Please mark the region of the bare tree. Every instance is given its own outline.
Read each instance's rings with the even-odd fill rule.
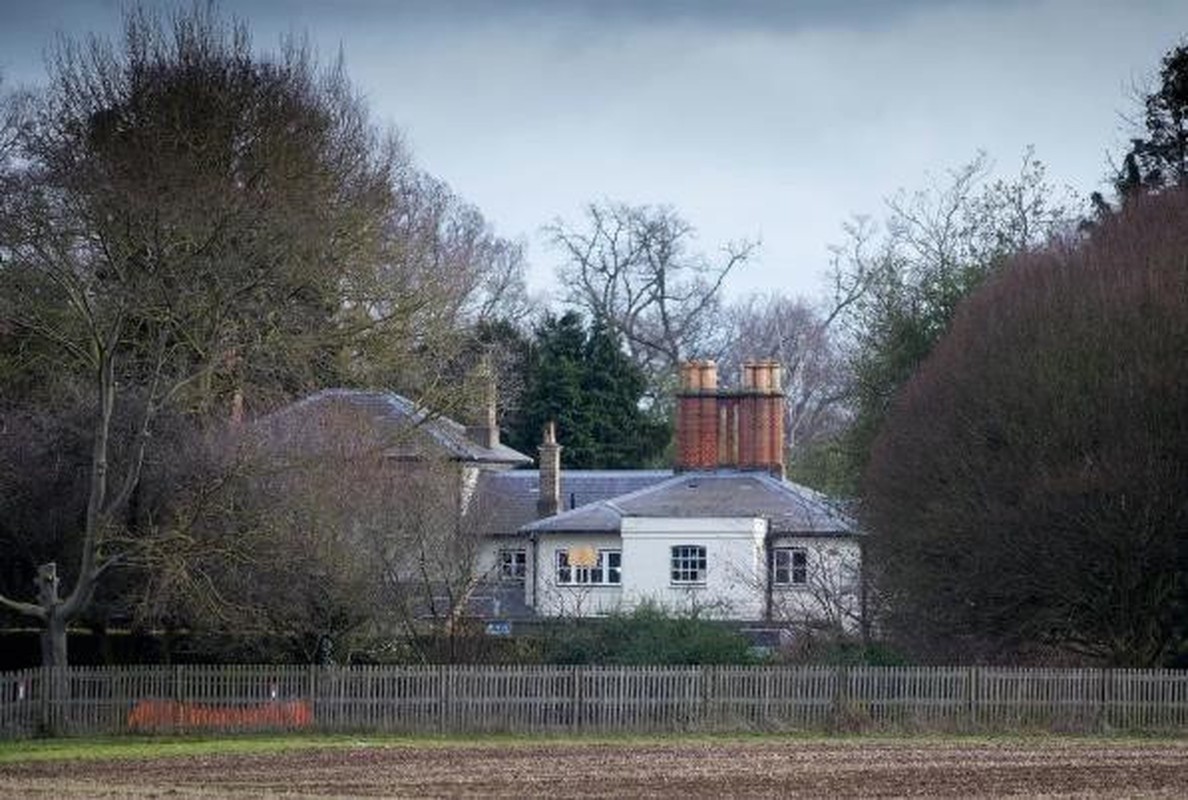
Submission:
[[[497,236],[479,210],[455,195],[445,183],[419,169],[408,166],[399,172],[394,183],[396,202],[391,224],[394,245],[393,258],[400,274],[413,275],[425,288],[437,291],[437,307],[459,326],[501,320],[520,323],[530,310],[525,281],[525,263],[522,245]]]
[[[310,407],[293,406],[212,443],[212,481],[186,480],[190,490],[171,527],[156,538],[159,551],[150,558],[152,581],[145,594],[148,614],[183,618],[191,628],[232,635],[236,641],[259,636],[278,639],[305,661],[348,661],[358,649],[398,640],[426,659],[436,643],[465,637],[471,596],[484,577],[477,572],[479,539],[474,527],[481,519],[466,467],[444,457],[432,435],[414,423],[396,426],[377,424],[372,409],[343,400]]]
[[[802,575],[797,575],[796,584],[774,587],[772,592],[771,617],[795,634],[806,635],[822,634],[835,638],[857,635],[863,625],[861,559],[858,547],[850,543],[839,544],[828,542],[802,546],[799,550],[806,555]]]
[[[155,425],[166,408],[210,413],[253,381],[283,390],[317,383],[340,368],[417,356],[419,343],[433,340],[429,301],[414,292],[396,296],[410,285],[383,280],[393,241],[385,235],[392,205],[391,181],[402,153],[372,129],[340,66],[320,70],[306,48],[289,44],[271,61],[255,57],[245,28],[224,23],[208,6],[177,14],[167,27],[142,10],[127,15],[124,45],[119,51],[104,41],[62,42],[55,58],[50,88],[36,100],[2,163],[5,192],[0,220],[0,328],[54,357],[51,368],[74,376],[86,390],[92,415],[88,495],[79,540],[77,566],[64,571],[74,586],[63,594],[56,564],[39,569],[37,599],[28,602],[0,596],[2,605],[44,624],[43,663],[58,666],[66,662],[66,625],[88,606],[103,575],[129,556],[128,507],[140,485]],[[130,419],[125,438],[112,420]]]
[[[771,294],[751,296],[728,306],[729,342],[722,359],[722,370],[727,373],[738,372],[745,360],[759,358],[774,359],[783,366],[783,386],[788,398],[785,408],[786,449],[790,452],[836,434],[844,425],[848,415],[845,405],[850,390],[848,366],[839,347],[833,342],[829,327],[830,317],[803,300]]]
[[[836,341],[845,348],[853,376],[852,408],[855,416],[848,443],[850,482],[855,483],[869,452],[869,448],[895,396],[946,329],[960,303],[1010,256],[1037,248],[1071,228],[1072,201],[1047,183],[1044,167],[1029,150],[1023,156],[1018,173],[1009,179],[991,179],[992,165],[984,153],[917,192],[899,192],[887,201],[887,212],[881,226],[863,216],[845,226],[846,241],[834,250],[833,276],[837,314]]]
[[[545,229],[552,242],[566,257],[558,272],[569,291],[567,301],[585,313],[596,324],[605,326],[622,337],[630,354],[656,384],[658,377],[673,374],[680,361],[698,354],[716,354],[721,348],[721,285],[729,273],[752,258],[757,244],[745,240],[726,244],[717,260],[689,251],[696,231],[671,208],[607,203],[588,205],[582,226],[570,226],[559,219]]]

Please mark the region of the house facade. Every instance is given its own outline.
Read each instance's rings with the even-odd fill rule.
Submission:
[[[492,515],[479,568],[496,577],[494,593],[522,594],[524,608],[541,617],[587,617],[627,611],[645,602],[676,612],[739,621],[856,629],[861,615],[861,539],[853,523],[823,496],[783,477],[783,399],[779,366],[772,362],[746,363],[739,387],[720,389],[713,362],[691,362],[682,368],[676,435],[676,462],[672,471],[562,472],[559,445],[549,430],[540,447],[540,469],[485,476],[477,495],[505,513]]]
[[[346,390],[324,390],[260,422],[272,440],[293,445],[282,450],[315,453],[356,436],[360,453],[378,454],[405,493],[419,485],[439,487],[429,505],[449,507],[421,522],[442,529],[408,539],[447,561],[460,558],[469,563],[474,579],[450,586],[450,604],[464,603],[467,615],[491,619],[597,617],[650,604],[678,613],[784,627],[807,625],[854,630],[861,616],[861,538],[851,521],[821,494],[786,480],[783,473],[783,401],[779,366],[772,362],[747,362],[737,388],[720,388],[713,362],[690,362],[682,367],[675,436],[675,462],[671,470],[562,470],[560,456],[563,445],[549,426],[538,449],[538,469],[524,469],[533,459],[500,443],[493,394],[470,426],[436,415],[393,393]],[[407,517],[409,497],[393,497],[389,514]],[[445,543],[461,538],[469,545],[446,552]],[[433,469],[429,479],[419,482],[418,472]]]

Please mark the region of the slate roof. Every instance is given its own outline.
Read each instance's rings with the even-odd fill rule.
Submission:
[[[484,533],[495,535],[515,535],[522,526],[537,519],[537,501],[539,497],[539,470],[513,470],[501,472],[487,472],[480,475],[473,507],[481,518],[481,527]],[[561,509],[578,508],[627,494],[672,478],[672,470],[571,470],[561,469]]]
[[[363,415],[368,423],[367,434],[378,442],[391,441],[384,454],[396,458],[420,455],[419,442],[407,435],[409,430],[415,430],[441,448],[447,456],[455,460],[498,466],[516,466],[533,463],[531,458],[501,443],[490,449],[468,438],[465,426],[445,416],[435,415],[401,395],[391,392],[344,389],[325,389],[287,406],[261,420],[260,424],[275,431],[283,431],[293,439],[307,438],[302,425],[292,424],[294,420],[316,419],[319,413],[343,409]]]
[[[625,517],[679,518],[734,517],[761,517],[769,520],[769,531],[777,534],[849,535],[856,532],[855,524],[823,495],[800,485],[775,478],[766,473],[721,470],[710,472],[685,472],[650,486],[620,496],[599,501],[525,525],[522,532],[613,533],[620,531],[621,519]]]

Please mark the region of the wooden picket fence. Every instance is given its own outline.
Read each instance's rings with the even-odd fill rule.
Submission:
[[[308,666],[126,666],[102,668],[34,669],[0,674],[0,737],[142,733],[233,732],[263,730],[364,731],[430,734],[499,732],[522,733],[632,733],[682,731],[1013,731],[1046,730],[1074,732],[1188,731],[1188,673],[1159,670],[1022,669],[978,667],[772,667],[372,666],[341,668]]]

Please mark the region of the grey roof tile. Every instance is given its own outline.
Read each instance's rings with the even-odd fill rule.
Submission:
[[[528,532],[618,532],[622,517],[660,517],[683,518],[724,517],[762,517],[768,519],[771,532],[788,534],[847,535],[857,532],[853,522],[824,496],[808,488],[761,473],[723,470],[711,472],[692,472],[682,473],[660,483],[617,497],[595,503],[525,525],[522,530]]]
[[[413,430],[432,441],[452,459],[494,465],[520,465],[532,463],[531,458],[501,443],[490,449],[469,438],[463,425],[445,416],[434,414],[398,393],[334,388],[320,391],[285,407],[262,419],[259,424],[274,431],[282,431],[296,438],[302,437],[302,425],[292,423],[335,408],[352,410],[369,416],[367,434],[378,444],[386,446],[385,454],[396,458],[422,455],[420,440],[407,434]]]
[[[539,470],[513,470],[501,472],[488,472],[480,476],[474,503],[482,532],[493,535],[515,535],[522,526],[537,519],[537,502],[539,498]],[[580,508],[671,479],[674,474],[669,470],[563,470],[561,472],[561,507],[567,509]]]

